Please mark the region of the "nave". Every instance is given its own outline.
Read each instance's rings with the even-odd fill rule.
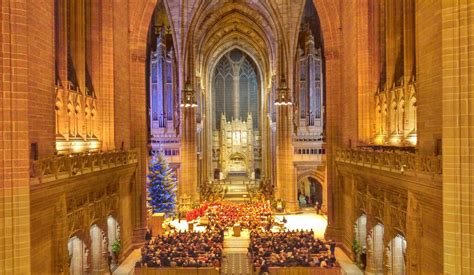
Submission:
[[[316,214],[315,208],[305,208],[300,214],[272,214],[271,223],[265,218],[265,222],[261,224],[261,228],[257,230],[250,230],[244,226],[242,227],[228,226],[224,233],[222,253],[222,262],[219,270],[220,274],[261,274],[262,262],[263,257],[251,253],[252,247],[259,246],[263,239],[268,238],[271,233],[272,239],[277,237],[294,238],[308,241],[308,237],[314,240],[323,240],[327,224],[327,217]],[[270,267],[270,274],[296,274],[297,270],[304,272],[305,267],[321,266],[319,259],[313,263],[308,257],[309,263],[303,260],[296,262],[284,262],[278,263],[279,254],[270,248],[266,248],[262,255],[269,255],[267,264],[263,263],[264,268]],[[339,268],[346,274],[362,274],[361,270],[352,262],[340,248],[336,247],[334,253],[338,259],[333,271],[334,273],[326,273],[313,269],[312,274],[340,274]],[[143,267],[143,252],[140,256],[138,250],[129,256],[114,274],[128,274],[137,266]],[[189,223],[184,220],[173,219],[169,221],[169,228],[181,232],[189,231]],[[311,249],[317,249],[311,245],[307,247],[308,251],[290,249],[294,255],[311,255],[315,257],[318,253],[309,253]],[[199,225],[199,217],[193,227],[193,232],[206,232],[208,225]],[[227,216],[232,214],[225,211],[221,213],[224,218],[217,224],[227,224]],[[147,273],[141,269],[142,274],[168,274],[162,270],[157,273]],[[325,242],[324,252],[330,250],[329,242]],[[278,270],[278,267],[287,267],[286,271]],[[277,245],[285,242],[277,241]],[[202,219],[207,221],[205,214]],[[243,224],[249,222],[244,220]],[[266,232],[265,227],[270,230]],[[180,272],[191,272],[189,270]],[[290,265],[294,269],[289,269]],[[270,228],[269,223],[273,224]],[[325,266],[326,262],[321,264]]]

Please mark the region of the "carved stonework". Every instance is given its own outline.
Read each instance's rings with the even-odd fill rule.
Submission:
[[[420,204],[413,194],[409,193],[408,196],[408,204],[407,215],[408,217],[406,226],[407,228],[407,241],[410,249],[407,251],[408,255],[406,264],[408,269],[409,274],[421,274],[421,254],[423,234],[423,229],[422,216],[423,212]]]
[[[369,166],[376,169],[382,169],[397,173],[405,173],[409,172],[419,174],[426,174],[434,176],[440,176],[442,172],[441,156],[423,155],[416,153],[379,151],[366,149],[338,149],[336,151],[336,161],[346,163],[363,166]],[[433,181],[433,185],[437,183],[437,181]]]
[[[383,189],[378,186],[374,185],[369,185],[368,188],[369,207],[371,215],[383,222],[384,219],[384,193]]]
[[[117,212],[119,207],[119,200],[117,190],[117,188],[109,187],[102,190],[102,192],[92,193],[86,194],[81,196],[76,194],[68,199],[67,204],[67,216],[68,230],[71,234],[78,231],[87,232],[91,224],[98,220],[106,220],[110,212]]]
[[[406,234],[406,222],[407,204],[407,200],[406,196],[400,193],[387,192],[386,199],[387,206],[389,210],[390,225],[397,231],[398,231],[404,235]]]

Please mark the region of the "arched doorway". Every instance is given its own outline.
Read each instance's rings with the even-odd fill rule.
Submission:
[[[322,207],[323,203],[323,186],[318,180],[311,176],[309,176],[302,179],[298,184],[298,200],[301,207],[305,207],[314,206],[317,204]]]
[[[113,216],[109,216],[107,220],[107,231],[108,243],[108,247],[107,249],[111,256],[115,255],[112,251],[112,247],[113,245],[116,241],[120,241],[120,227],[117,221]],[[113,256],[112,261],[112,266],[113,266],[117,263],[117,259]]]
[[[358,217],[358,218],[355,223],[354,228],[354,239],[355,243],[353,245],[354,253],[356,253],[356,261],[360,263],[365,270],[367,263],[367,227],[366,229],[367,223],[367,217],[364,213]]]
[[[69,274],[74,275],[79,275],[83,274],[87,271],[88,267],[87,259],[88,257],[88,250],[83,241],[77,236],[74,236],[69,239],[68,243],[69,261],[70,266],[69,270]]]
[[[385,255],[385,259],[386,273],[392,275],[402,275],[406,274],[406,259],[405,261],[406,253],[407,243],[405,238],[401,235],[397,235],[396,237],[391,240],[389,244],[386,248]]]
[[[215,168],[214,171],[214,180],[220,180],[220,170],[219,168]]]
[[[257,180],[261,179],[261,170],[260,168],[256,168],[254,171],[255,175],[255,179]]]

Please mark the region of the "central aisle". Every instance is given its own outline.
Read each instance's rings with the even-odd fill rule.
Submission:
[[[223,252],[224,258],[221,271],[221,274],[226,275],[242,275],[251,274],[251,267],[247,253],[250,240],[249,237],[249,230],[243,230],[240,237],[232,237],[232,229],[225,233],[224,242],[224,247]]]

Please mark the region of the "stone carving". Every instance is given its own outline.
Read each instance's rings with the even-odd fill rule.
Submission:
[[[107,193],[107,189],[105,189],[99,194],[101,194],[99,198],[95,198],[90,195],[71,197],[67,202],[67,221],[68,231],[71,233],[78,231],[88,232],[91,223],[95,220],[105,220],[110,212],[118,210],[118,193]]]
[[[67,155],[59,155],[35,161],[33,164],[35,168],[33,169],[34,173],[31,177],[37,178],[39,183],[42,183],[56,180],[60,178],[70,177],[107,169],[138,162],[136,150],[132,150],[128,151],[114,151],[83,154]]]
[[[416,145],[416,121],[417,117],[416,108],[416,84],[413,80],[408,83],[402,81],[396,84],[394,83],[392,87],[385,87],[378,89],[375,95],[375,108],[376,134],[374,138],[374,144],[380,144],[407,145],[412,146]]]
[[[209,182],[204,181],[200,186],[200,191],[201,199],[205,201],[217,201],[223,199],[224,196],[226,191],[222,186],[218,184],[215,184],[211,181],[207,181]]]
[[[219,145],[220,143],[220,158],[219,156],[221,172],[223,172],[226,178],[229,174],[245,174],[250,176],[255,163],[254,152],[254,146],[256,146],[259,139],[255,137],[259,133],[254,132],[252,115],[250,112],[245,120],[237,119],[235,118],[230,121],[226,120],[226,115],[222,114],[220,122]]]
[[[392,255],[391,250],[389,246],[387,246],[385,247],[384,256],[384,261],[385,271],[387,274],[391,274],[392,270]]]
[[[71,84],[64,88],[59,82],[56,87],[56,100],[55,109],[56,119],[57,147],[58,151],[65,152],[73,151],[77,150],[71,141],[73,139],[75,144],[81,143],[81,150],[97,149],[100,143],[96,136],[97,126],[95,122],[97,119],[97,100],[94,90],[89,91],[86,86],[85,91],[81,91],[79,87]]]
[[[108,239],[106,235],[105,235],[103,231],[102,232],[102,256],[103,260],[102,261],[103,265],[102,265],[104,270],[108,270],[109,250],[108,252]]]
[[[374,151],[376,150],[346,149],[340,149],[336,149],[336,161],[369,167],[377,169],[386,170],[399,173],[408,172],[429,174],[434,176],[442,174],[442,168],[441,157],[437,156],[427,156],[418,154],[402,152]]]
[[[409,201],[408,215],[407,230],[409,233],[407,235],[410,248],[408,258],[405,250],[403,255],[407,264],[409,274],[410,273],[417,274],[421,274],[421,244],[423,236],[422,209],[418,201],[413,194],[409,193],[408,197]]]
[[[407,198],[400,193],[388,192],[386,194],[386,206],[388,209],[388,214],[390,218],[391,226],[399,231],[405,235],[406,230],[406,226],[407,204]]]
[[[371,231],[367,234],[366,240],[367,248],[366,246],[367,260],[367,269],[373,268],[373,240],[372,238],[373,230],[369,230]]]
[[[83,260],[84,259],[83,263],[83,267],[85,272],[89,272],[90,271],[89,254],[89,250],[90,249],[86,248],[84,250]]]

